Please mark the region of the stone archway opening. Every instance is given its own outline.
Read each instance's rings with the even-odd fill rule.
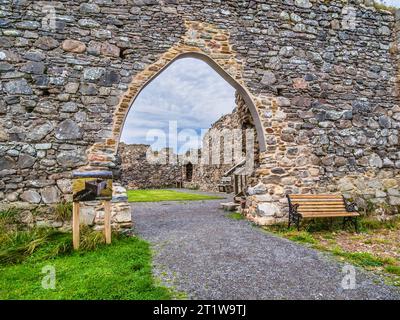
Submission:
[[[131,83],[127,92],[121,101],[114,115],[113,133],[113,137],[115,140],[116,146],[115,150],[117,150],[123,128],[128,114],[137,98],[144,89],[165,70],[176,61],[187,58],[199,59],[204,62],[214,70],[218,74],[230,85],[236,90],[237,94],[244,101],[253,120],[254,126],[258,136],[260,137],[264,137],[264,132],[259,113],[256,105],[257,103],[255,99],[242,82],[228,73],[240,66],[229,67],[228,71],[210,56],[202,52],[197,51],[193,51],[189,48],[187,52],[181,52],[176,54],[176,56],[169,60],[162,57],[159,61],[153,64],[144,70],[142,75],[138,75]],[[260,138],[260,151],[265,151],[266,147],[265,138]],[[126,102],[129,100],[128,105]]]
[[[205,191],[220,191],[219,184],[231,184],[222,190],[230,193],[234,190],[238,193],[244,191],[245,185],[241,183],[241,188],[233,188],[234,181],[240,180],[250,182],[255,180],[254,168],[259,166],[260,146],[258,142],[258,134],[251,110],[258,116],[255,104],[251,109],[239,92],[244,92],[250,98],[246,90],[235,81],[227,82],[228,76],[212,59],[202,54],[180,54],[146,82],[132,101],[129,110],[124,117],[124,126],[120,134],[124,143],[118,141],[118,156],[121,160],[120,180],[123,185],[130,189],[164,188],[178,186]],[[180,137],[185,130],[200,131],[198,123],[204,123],[205,117],[208,124],[200,129],[205,132],[204,138],[200,132],[194,139],[201,142],[198,149],[183,150],[168,139],[162,147],[156,143],[150,145],[147,134],[161,129],[165,133],[164,137],[170,138],[166,122],[176,122],[177,128],[176,135]],[[182,75],[190,73],[196,74],[196,69],[201,69],[204,79],[194,76],[187,87],[197,89],[189,93],[189,98],[185,99],[178,95],[179,101],[175,101]],[[180,113],[190,113],[192,118],[196,120],[191,123],[193,127],[183,129],[180,122],[182,115],[177,114],[176,110],[167,108],[172,103],[180,106]],[[204,116],[198,112],[203,109],[197,104],[192,105],[188,100],[204,99],[205,96],[208,100],[203,100],[202,107],[206,109],[206,101],[210,101],[212,106],[209,110],[210,115]],[[216,90],[210,89],[215,86],[221,89],[228,87],[227,92],[231,98],[227,99]],[[154,126],[142,128],[142,123],[148,121],[150,118]],[[222,105],[213,103],[213,100],[222,101]],[[158,107],[157,103],[162,104],[164,108]],[[168,81],[174,84],[169,88]],[[219,112],[210,112],[217,108]],[[212,78],[212,85],[208,84]],[[145,128],[146,134],[142,133]]]
[[[193,164],[190,162],[188,162],[185,166],[185,179],[187,182],[191,182],[192,181],[193,173]]]

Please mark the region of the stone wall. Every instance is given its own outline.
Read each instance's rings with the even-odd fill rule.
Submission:
[[[219,191],[218,187],[221,183],[221,179],[231,168],[242,160],[246,158],[246,152],[252,158],[254,169],[257,169],[259,162],[259,147],[252,117],[242,97],[236,92],[235,99],[236,106],[232,113],[224,115],[214,123],[204,136],[202,149],[194,153],[200,156],[193,162],[193,174],[191,182],[183,179],[183,187],[192,188],[197,188],[204,191]],[[233,143],[235,135],[241,135],[240,143],[241,151],[236,160],[232,155],[232,159],[226,161],[224,158],[225,153],[224,148],[225,144]],[[250,152],[246,151],[246,129],[253,131],[254,139],[249,135],[247,138],[251,139],[254,146]],[[253,171],[248,174],[254,180],[258,180]],[[185,167],[183,167],[183,177],[185,177]],[[230,152],[234,151],[231,148]]]
[[[58,204],[46,204],[34,203],[26,201],[16,201],[11,204],[4,202],[0,202],[0,211],[6,210],[11,207],[19,211],[15,221],[22,226],[29,227],[50,227],[58,229],[68,230],[72,230],[72,214],[70,218],[60,217],[56,212]],[[122,232],[131,232],[133,226],[132,217],[132,209],[130,205],[127,201],[126,189],[114,182],[113,187],[113,195],[111,203],[111,223],[112,229]],[[101,201],[80,202],[80,223],[91,227],[95,230],[104,230],[104,209]],[[72,211],[72,203],[71,208]]]
[[[164,188],[167,187],[176,187],[176,182],[181,179],[182,172],[181,167],[177,162],[177,156],[168,149],[161,150],[157,155],[157,161],[153,161],[151,157],[149,160],[146,156],[148,152],[153,153],[150,148],[150,145],[138,144],[126,144],[121,142],[119,145],[118,153],[121,158],[121,171],[120,178],[121,184],[130,189]]]
[[[51,204],[70,196],[70,179],[72,170],[117,169],[116,156],[119,139],[127,112],[142,88],[175,59],[193,55],[207,62],[239,91],[248,106],[255,124],[260,145],[260,165],[257,171],[259,185],[257,197],[249,199],[248,214],[271,221],[285,214],[285,192],[303,193],[346,190],[364,196],[396,202],[398,196],[388,189],[398,189],[400,160],[398,136],[400,113],[397,82],[399,57],[398,48],[398,27],[394,13],[375,9],[370,0],[329,1],[315,0],[227,1],[189,0],[95,0],[90,3],[79,1],[19,1],[3,0],[0,4],[0,144],[0,200],[11,205],[18,201]],[[393,181],[387,190],[381,178]],[[385,197],[376,197],[377,190],[386,193]],[[367,186],[354,180],[363,178]],[[345,179],[352,179],[350,187]]]
[[[241,123],[240,123],[237,110],[235,109],[232,113],[223,116],[213,124],[209,130],[205,135],[203,141],[203,148],[195,153],[199,157],[193,161],[189,159],[185,162],[191,162],[193,165],[193,171],[192,178],[189,182],[186,178],[185,165],[183,168],[183,187],[197,189],[204,191],[211,191],[218,192],[218,186],[221,182],[221,179],[225,172],[229,170],[233,165],[235,163],[224,163],[223,154],[223,138],[222,129],[234,129],[241,128]],[[218,140],[220,134],[222,140],[219,144],[212,140],[210,136],[210,132],[216,133]],[[216,152],[218,160],[214,163],[212,162],[212,158]],[[204,157],[208,157],[208,161],[205,163]],[[205,152],[204,148],[210,149]],[[225,139],[229,139],[226,135]]]

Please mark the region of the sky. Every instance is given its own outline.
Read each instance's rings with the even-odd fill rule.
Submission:
[[[176,125],[179,139],[170,139],[172,143],[168,144],[180,153],[184,152],[191,148],[200,148],[202,134],[217,120],[223,115],[231,113],[235,106],[235,89],[228,84],[221,76],[203,61],[192,58],[184,58],[174,62],[157,77],[138,95],[129,112],[122,132],[121,141],[131,144],[137,143],[150,144],[153,150],[159,150],[167,145],[166,141],[169,133],[169,127]],[[154,134],[160,133],[158,137],[154,139]],[[164,136],[158,130],[164,132]],[[175,140],[179,143],[174,144]]]
[[[400,7],[400,0],[387,0],[387,3],[392,5],[395,6]]]
[[[385,4],[397,7],[400,7],[400,0],[381,0],[383,1],[379,1],[384,3],[385,3]]]

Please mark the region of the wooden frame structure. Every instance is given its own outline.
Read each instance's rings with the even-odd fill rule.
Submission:
[[[80,202],[73,202],[73,220],[72,224],[73,238],[73,246],[74,250],[78,250],[80,245]],[[105,240],[106,244],[111,244],[111,201],[103,201],[104,213],[104,230]]]
[[[79,185],[81,190],[82,181],[81,183],[74,183],[79,180],[84,180],[85,189],[88,184],[85,179],[97,179],[100,181],[99,184],[104,189],[107,184],[104,179],[108,180],[110,179],[112,180],[112,172],[108,171],[96,171],[92,172],[73,172],[73,178],[76,179],[73,184],[73,192],[74,192],[72,225],[73,237],[73,246],[74,250],[78,250],[80,245],[80,202],[89,201],[93,200],[93,199],[88,200],[83,197],[75,197],[76,193],[83,192],[75,185]],[[104,194],[100,193],[100,188],[96,188],[96,183],[90,188],[96,191],[90,190],[91,194],[94,192],[97,196],[94,200],[99,200],[102,202],[104,210],[104,230],[105,240],[106,244],[110,244],[112,240],[111,237],[111,209],[112,189],[108,188],[107,192],[111,191],[110,195],[104,196]],[[108,181],[112,186],[112,181]],[[86,189],[82,190],[85,191]]]

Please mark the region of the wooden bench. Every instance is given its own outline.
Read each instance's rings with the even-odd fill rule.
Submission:
[[[355,204],[347,202],[342,195],[320,194],[316,195],[312,194],[305,195],[301,194],[288,194],[287,196],[289,207],[289,218],[288,227],[290,227],[292,223],[296,224],[298,230],[299,230],[301,219],[306,218],[326,218],[343,217],[343,228],[347,222],[353,222],[356,232],[358,232],[358,219],[359,214],[356,210]]]

